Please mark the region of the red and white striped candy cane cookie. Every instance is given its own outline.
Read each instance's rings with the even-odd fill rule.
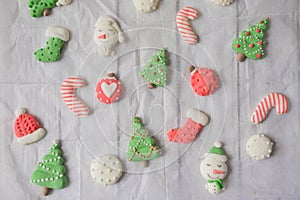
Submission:
[[[274,107],[276,107],[277,112],[280,114],[284,114],[287,112],[288,112],[289,105],[288,100],[284,95],[277,93],[270,93],[260,101],[258,105],[255,109],[251,117],[251,121],[253,124],[257,124],[262,122],[267,116],[269,111]]]
[[[198,43],[199,38],[198,37],[196,33],[194,31],[191,24],[190,20],[192,20],[198,17],[199,14],[197,10],[192,7],[188,6],[186,6],[186,7],[182,9],[177,13],[176,18],[177,28],[181,35],[184,39],[186,43],[192,45]]]
[[[61,85],[61,94],[62,98],[72,112],[73,112],[78,116],[87,116],[89,113],[88,107],[75,95],[75,90],[79,88],[81,88],[85,86],[85,82],[81,77],[71,76],[66,79],[65,79]]]

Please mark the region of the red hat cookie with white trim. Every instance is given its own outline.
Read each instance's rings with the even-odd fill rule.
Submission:
[[[98,100],[106,104],[111,104],[119,100],[122,95],[122,84],[116,77],[114,73],[110,73],[107,77],[99,81],[96,87],[96,93]]]
[[[212,69],[208,68],[200,68],[198,69],[191,65],[189,69],[191,73],[190,83],[193,90],[197,95],[203,96],[207,96],[213,93],[218,87],[218,79],[216,75]]]
[[[46,133],[45,129],[41,128],[41,126],[34,116],[27,114],[25,109],[23,108],[19,108],[15,113],[17,117],[15,121],[14,127],[14,131],[17,138],[17,142],[21,144],[30,144],[36,142],[40,140],[44,137]]]

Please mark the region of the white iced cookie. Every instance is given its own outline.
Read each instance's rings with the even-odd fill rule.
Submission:
[[[96,50],[97,54],[103,56],[111,56],[115,55],[114,47],[118,42],[122,43],[125,42],[125,39],[121,29],[119,25],[115,19],[109,16],[101,16],[97,21],[95,25],[94,40],[98,46]]]
[[[63,6],[68,5],[72,3],[72,0],[58,0],[56,4],[56,6]]]
[[[258,135],[254,135],[249,138],[246,144],[246,150],[249,155],[253,158],[257,160],[261,160],[269,158],[272,152],[273,144],[273,143],[269,138],[262,134],[256,134]]]
[[[119,180],[122,175],[122,165],[120,161],[116,156],[112,155],[103,155],[92,161],[91,167],[91,175],[92,177],[97,183],[105,185],[110,185],[114,184]]]
[[[235,1],[233,0],[211,0],[213,3],[224,6],[227,6],[233,3]]]
[[[208,154],[206,154],[200,165],[200,171],[202,175],[207,181],[208,182],[205,186],[205,187],[210,193],[214,194],[218,194],[222,192],[225,188],[223,182],[223,180],[226,176],[228,171],[227,164],[226,165],[227,158],[220,142],[216,142],[214,147],[211,148]]]
[[[158,5],[160,0],[133,0],[134,3],[136,8],[140,11],[144,13],[148,13],[152,12],[157,9]]]

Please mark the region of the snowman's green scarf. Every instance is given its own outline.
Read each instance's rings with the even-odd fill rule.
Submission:
[[[215,183],[217,187],[218,190],[220,190],[224,188],[224,185],[222,180],[221,179],[217,179],[215,180],[208,180],[208,183]]]

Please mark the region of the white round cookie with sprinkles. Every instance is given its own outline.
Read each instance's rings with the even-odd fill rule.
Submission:
[[[116,156],[112,155],[101,155],[101,156],[93,160],[92,164],[91,165],[91,175],[92,177],[97,183],[105,185],[110,185],[114,184],[119,180],[122,175],[122,165],[120,161]]]
[[[257,160],[261,160],[269,158],[272,152],[273,144],[273,143],[269,138],[262,134],[258,134],[251,136],[248,140],[246,146],[246,150],[249,155],[253,158]]]
[[[227,6],[233,3],[235,1],[233,0],[211,0],[211,2],[215,3],[215,4],[223,6]]]
[[[133,0],[135,7],[140,11],[144,13],[150,13],[156,10],[160,1],[161,0]]]

